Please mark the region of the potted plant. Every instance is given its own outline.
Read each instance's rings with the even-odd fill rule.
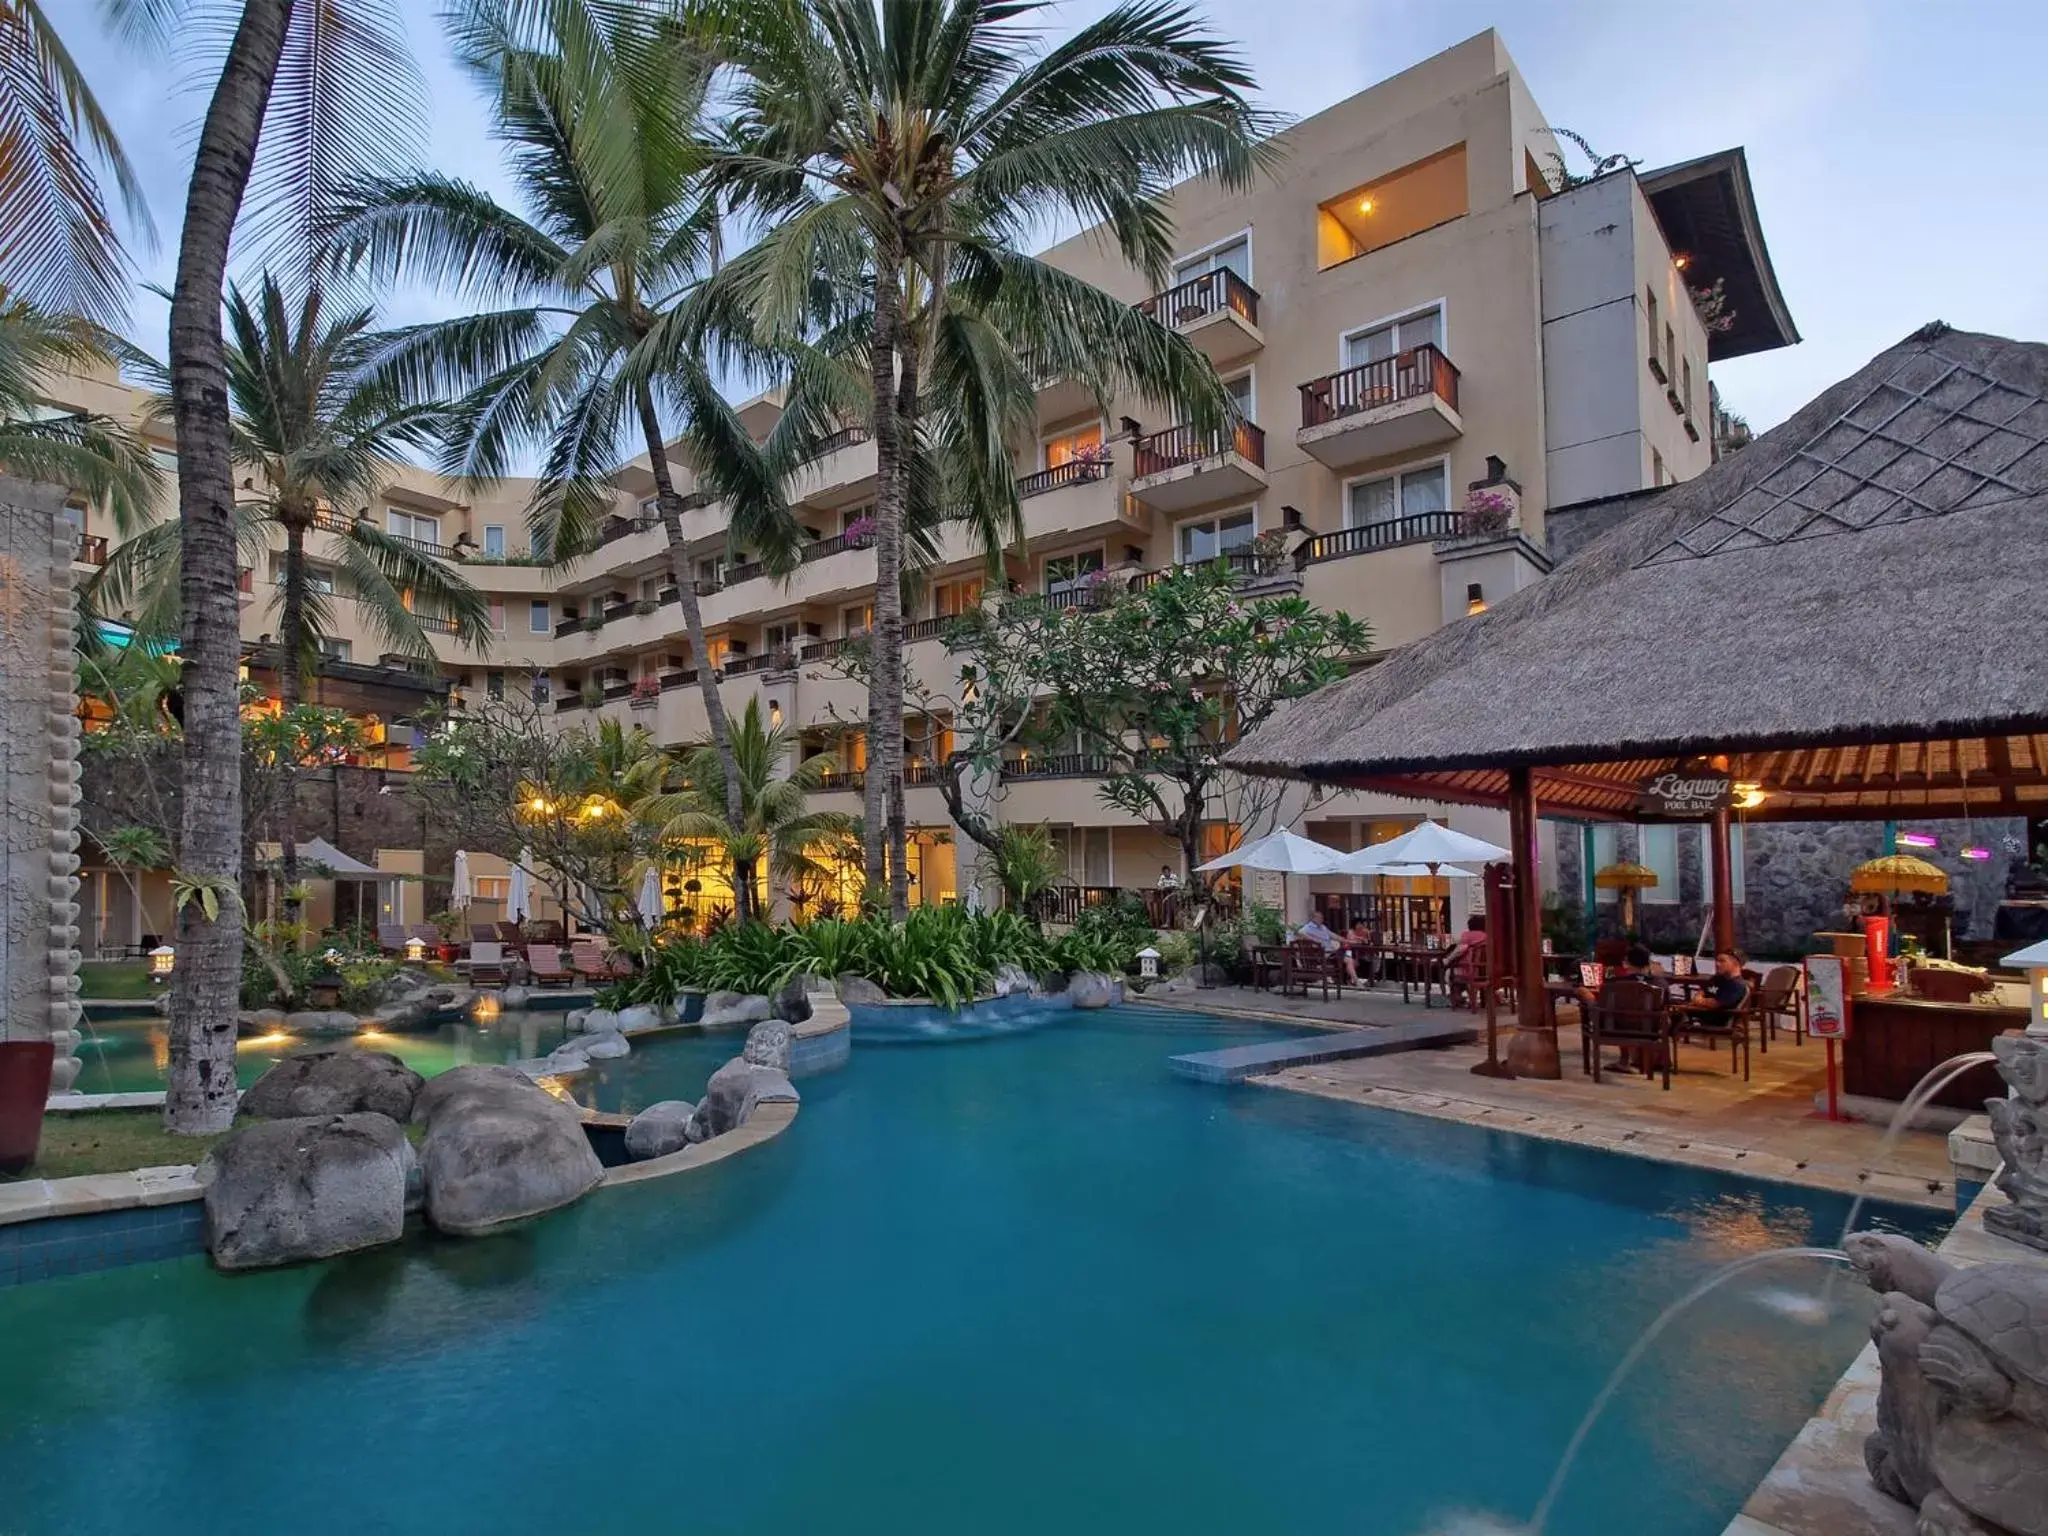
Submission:
[[[580,690],[581,704],[588,709],[596,709],[604,702],[604,688],[594,677],[585,681]]]
[[[457,941],[462,921],[462,914],[453,908],[427,915],[427,920],[436,930],[440,941],[436,947],[437,960],[445,964],[452,963],[460,954]]]
[[[876,527],[876,521],[872,516],[864,514],[847,523],[843,536],[849,548],[865,548],[872,542]]]
[[[596,633],[602,630],[605,622],[603,612],[594,606],[592,610],[582,621],[582,628],[587,633]]]
[[[638,710],[651,707],[658,701],[660,690],[659,678],[655,673],[642,674],[635,682],[630,697],[630,706]]]
[[[1112,452],[1106,444],[1097,444],[1080,449],[1074,453],[1070,461],[1076,466],[1075,477],[1078,482],[1092,482],[1102,478],[1112,463]]]
[[[1474,488],[1468,494],[1461,516],[1462,531],[1469,534],[1492,534],[1508,530],[1517,508],[1517,501],[1506,492],[1484,488]]]

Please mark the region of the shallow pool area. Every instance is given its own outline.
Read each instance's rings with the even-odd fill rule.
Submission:
[[[830,1533],[1433,1532],[1470,1513],[1526,1519],[1580,1415],[1643,1325],[1716,1266],[1768,1246],[1834,1240],[1844,1200],[1269,1090],[1194,1085],[1167,1070],[1169,1055],[1262,1038],[1269,1030],[1151,1009],[1111,1009],[970,1039],[858,1040],[848,1067],[802,1083],[803,1109],[790,1132],[712,1170],[610,1190],[527,1228],[479,1242],[429,1237],[324,1265],[224,1278],[194,1258],[0,1290],[7,1360],[0,1426],[8,1531],[200,1533],[677,1528],[742,1536]],[[1840,1313],[1818,1326],[1784,1298],[1820,1289],[1817,1271],[1775,1265],[1720,1290],[1657,1345],[1596,1430],[1556,1512],[1552,1533],[1717,1534],[1862,1343],[1872,1298],[1839,1286]],[[612,1108],[696,1094],[737,1036],[648,1040],[576,1091]]]

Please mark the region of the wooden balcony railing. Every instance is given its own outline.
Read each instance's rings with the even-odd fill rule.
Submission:
[[[433,614],[414,614],[414,621],[422,631],[431,634],[439,634],[452,636],[458,633],[458,626],[455,620]]]
[[[109,553],[108,541],[105,536],[80,533],[76,536],[73,557],[74,561],[98,567],[106,565]]]
[[[1185,326],[1224,310],[1235,312],[1249,324],[1257,325],[1259,294],[1236,273],[1226,268],[1200,275],[1139,303],[1139,311],[1169,326]]]
[[[1081,753],[1059,753],[1005,759],[1002,772],[1006,778],[1061,778],[1105,776],[1111,771],[1106,759],[1096,755]]]
[[[1303,566],[1413,543],[1454,537],[1465,529],[1461,512],[1445,510],[1359,525],[1336,532],[1315,535],[1300,547],[1295,557]]]
[[[1134,451],[1134,476],[1140,478],[1216,457],[1229,451],[1259,467],[1264,468],[1264,433],[1258,426],[1245,421],[1230,433],[1199,432],[1184,424],[1138,439]]]
[[[842,449],[868,442],[870,435],[868,428],[861,426],[852,426],[831,434],[820,440],[806,457],[805,462],[814,462]]]
[[[1454,411],[1458,409],[1459,371],[1435,345],[1424,344],[1390,356],[1301,384],[1302,427],[1311,427],[1384,406],[1434,394]]]
[[[1020,500],[1048,493],[1070,485],[1097,482],[1107,477],[1110,467],[1106,462],[1076,459],[1061,465],[1018,478],[1016,482],[1016,491]]]

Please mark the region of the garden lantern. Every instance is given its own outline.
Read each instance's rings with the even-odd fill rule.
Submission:
[[[423,962],[426,957],[426,945],[424,940],[416,935],[407,939],[404,945],[404,958],[410,962]]]
[[[1137,952],[1141,978],[1156,979],[1158,975],[1158,963],[1161,955],[1155,948],[1148,946]]]
[[[175,950],[170,944],[161,944],[149,952],[149,977],[153,984],[167,980],[173,973],[175,960]]]
[[[2048,939],[2004,956],[2000,963],[2005,966],[2026,969],[2028,981],[2028,1018],[2027,1033],[2039,1037],[2048,1035]]]

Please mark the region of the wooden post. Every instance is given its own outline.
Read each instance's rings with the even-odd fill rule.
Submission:
[[[1508,803],[1513,876],[1515,966],[1518,1002],[1517,1032],[1507,1052],[1506,1063],[1515,1076],[1554,1079],[1562,1077],[1558,1046],[1543,982],[1536,804],[1531,770],[1523,765],[1508,770]]]
[[[1725,808],[1715,812],[1711,826],[1711,869],[1715,946],[1717,952],[1735,947],[1735,933],[1730,822],[1729,812]]]
[[[1494,863],[1484,870],[1485,906],[1487,917],[1485,1008],[1487,1058],[1470,1069],[1474,1075],[1508,1078],[1514,1075],[1500,1060],[1498,1050],[1498,981],[1502,974],[1506,952],[1501,931],[1507,917],[1504,888],[1506,871]]]

